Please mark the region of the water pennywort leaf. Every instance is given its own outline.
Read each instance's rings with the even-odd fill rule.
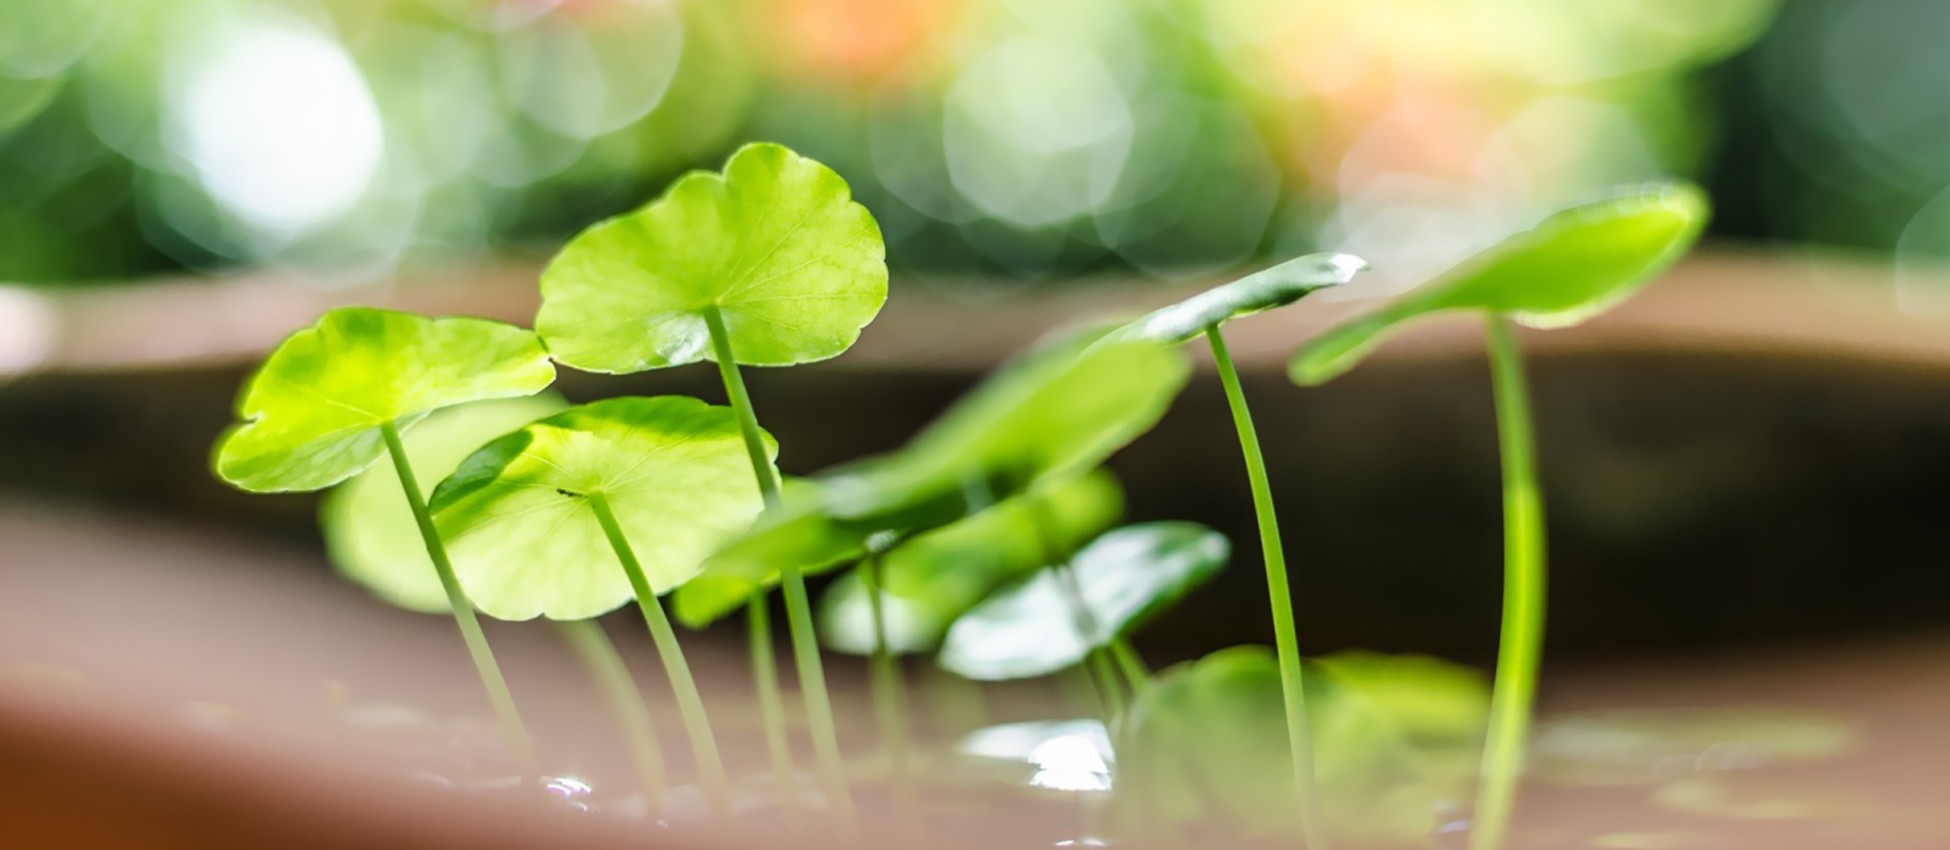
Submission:
[[[1206,328],[1228,321],[1290,304],[1317,290],[1347,283],[1357,273],[1369,267],[1366,261],[1352,255],[1336,253],[1317,253],[1294,258],[1147,314],[1119,331],[1120,334],[1166,342],[1184,342],[1204,332]]]
[[[886,301],[887,277],[881,233],[869,212],[853,200],[846,182],[829,168],[775,144],[752,144],[737,150],[722,173],[695,171],[679,179],[664,195],[637,211],[593,225],[570,241],[543,272],[537,326],[558,361],[590,372],[629,373],[714,359],[705,313],[715,310],[722,319],[739,363],[762,366],[790,365],[831,358],[848,349]]]
[[[1143,340],[1103,340],[1101,331],[1068,334],[1011,361],[898,451],[845,466],[786,488],[784,504],[710,560],[704,573],[673,596],[675,617],[693,628],[717,619],[763,587],[787,559],[806,572],[824,570],[861,557],[868,537],[878,532],[917,533],[953,522],[998,500],[1026,491],[1041,482],[1091,469],[1156,423],[1187,380],[1190,364],[1176,347]]]
[[[880,571],[886,587],[881,594],[890,651],[901,655],[935,648],[951,623],[1004,583],[1068,556],[1114,523],[1122,512],[1123,493],[1110,473],[1098,470],[1084,476],[1047,484],[958,521],[907,540],[880,557]],[[862,583],[850,574],[833,584],[822,599],[820,637],[829,650],[865,655],[873,650],[871,602]]]
[[[980,680],[1004,680],[1046,675],[1073,665],[1217,574],[1231,555],[1226,537],[1198,523],[1156,522],[1126,526],[1102,535],[1078,552],[1067,568],[1074,580],[1074,590],[1058,568],[1047,568],[991,596],[952,624],[943,643],[938,664],[957,675]]]
[[[502,323],[474,318],[434,318],[380,309],[356,307],[329,310],[312,326],[292,334],[275,349],[247,385],[237,407],[242,422],[219,440],[215,463],[217,474],[241,489],[262,492],[319,490],[355,475],[374,462],[384,450],[379,426],[394,421],[404,428],[434,410],[467,402],[532,395],[550,385],[555,370],[535,333]]]
[[[1700,233],[1710,214],[1705,192],[1686,182],[1667,182],[1639,187],[1553,213],[1533,228],[1510,237],[1375,311],[1330,329],[1301,346],[1289,363],[1289,375],[1296,384],[1316,386],[1350,370],[1387,335],[1410,321],[1433,314],[1461,311],[1503,313],[1520,323],[1541,329],[1574,326],[1618,304],[1683,255]]]
[[[442,538],[447,542],[461,585],[481,610],[500,619],[521,620],[539,616],[567,620],[592,618],[633,600],[632,587],[587,497],[602,493],[634,549],[652,589],[661,595],[696,575],[707,555],[750,524],[763,507],[732,409],[685,397],[617,397],[577,407],[531,424],[479,449],[436,489],[431,503]],[[768,435],[767,450],[777,452]]]
[[[330,558],[343,574],[394,606],[425,613],[445,613],[451,608],[400,485],[397,473],[388,465],[376,465],[334,488],[321,503],[320,521]],[[453,472],[470,453],[487,441],[569,406],[558,395],[546,393],[532,397],[479,402],[441,410],[429,415],[401,438],[416,475],[435,482]]]

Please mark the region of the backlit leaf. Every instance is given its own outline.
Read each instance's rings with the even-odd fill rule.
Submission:
[[[1544,329],[1574,326],[1618,304],[1682,256],[1698,236],[1710,215],[1706,194],[1691,184],[1674,182],[1644,186],[1554,213],[1532,228],[1507,239],[1375,311],[1330,329],[1301,346],[1289,363],[1289,376],[1300,385],[1321,384],[1351,369],[1387,336],[1409,321],[1434,314],[1469,311],[1503,314],[1523,324]]]
[[[633,599],[633,590],[589,500],[598,493],[606,500],[655,592],[665,593],[693,577],[711,551],[748,526],[763,507],[732,409],[683,396],[615,398],[577,407],[536,422],[480,448],[435,490],[432,507],[464,590],[483,612],[502,619],[584,619],[600,615]]]
[[[722,173],[694,172],[679,179],[662,197],[634,212],[596,224],[572,239],[543,272],[537,326],[558,361],[590,372],[629,373],[715,359],[706,322],[707,310],[720,313],[738,363],[773,367],[822,360],[843,353],[878,312],[888,294],[884,248],[878,227],[866,209],[853,201],[847,183],[827,167],[775,144],[751,144],[737,151]]]
[[[434,410],[467,402],[532,395],[549,386],[555,371],[536,334],[507,324],[475,318],[434,318],[373,308],[352,307],[329,311],[313,326],[294,333],[275,349],[244,389],[237,412],[244,421],[221,437],[214,462],[219,476],[241,488],[261,492],[320,490],[364,470],[385,451],[379,426],[396,421],[403,429]]]

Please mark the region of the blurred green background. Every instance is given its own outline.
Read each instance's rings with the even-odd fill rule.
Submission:
[[[1179,278],[1327,245],[1368,256],[1398,280],[1412,280],[1556,205],[1618,182],[1675,174],[1702,178],[1720,191],[1722,234],[1891,248],[1950,249],[1950,149],[1936,141],[1950,125],[1950,55],[1936,37],[1950,28],[1950,4],[1921,0],[933,0],[10,0],[0,4],[0,281],[66,287],[172,273],[272,267],[332,285],[390,279],[415,270],[544,255],[578,227],[644,202],[683,169],[716,166],[741,141],[777,139],[836,166],[883,222],[895,272],[926,286],[1004,289],[1102,271]]]

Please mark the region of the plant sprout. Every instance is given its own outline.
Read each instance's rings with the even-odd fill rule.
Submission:
[[[1013,360],[896,452],[858,462],[809,480],[789,493],[783,510],[770,513],[751,531],[716,554],[700,575],[675,593],[674,610],[680,622],[699,627],[729,613],[750,596],[779,581],[784,567],[800,573],[831,569],[863,558],[869,537],[884,532],[915,534],[956,521],[987,501],[970,497],[969,481],[981,482],[986,492],[1004,500],[1041,482],[1090,469],[1157,422],[1187,379],[1188,364],[1176,349],[1143,340],[1104,340],[1099,333],[1069,334]]]
[[[1485,317],[1502,463],[1505,545],[1504,609],[1488,741],[1484,751],[1471,850],[1493,850],[1503,845],[1522,769],[1542,645],[1546,576],[1542,498],[1536,479],[1529,397],[1512,323],[1543,329],[1574,326],[1621,302],[1686,252],[1708,218],[1708,202],[1698,187],[1662,182],[1554,213],[1530,230],[1511,237],[1374,312],[1329,330],[1301,347],[1289,364],[1290,377],[1302,386],[1320,384],[1352,368],[1387,335],[1406,323],[1429,315],[1457,312],[1481,313]]]
[[[735,411],[687,397],[617,397],[577,407],[527,425],[480,448],[434,491],[432,507],[440,533],[453,552],[459,579],[482,610],[498,618],[580,620],[601,615],[634,599],[644,617],[672,685],[707,792],[721,808],[728,804],[728,785],[702,699],[658,596],[690,579],[716,545],[743,530],[763,508],[758,489],[747,472],[740,424]],[[761,434],[769,466],[773,444]]]
[[[844,353],[881,308],[887,294],[887,273],[879,228],[865,208],[852,201],[846,181],[826,167],[774,144],[753,144],[736,151],[721,174],[696,171],[681,178],[660,198],[635,212],[597,224],[571,240],[543,272],[537,328],[559,362],[592,372],[628,373],[714,360],[743,433],[752,474],[768,508],[779,505],[779,486],[738,366],[786,366],[823,360]],[[823,786],[834,810],[850,823],[851,808],[803,576],[788,563],[781,573],[793,650]],[[794,799],[764,595],[746,597],[753,660],[773,761],[784,800]]]
[[[1298,257],[1160,309],[1126,326],[1122,334],[1170,342],[1183,342],[1202,335],[1208,342],[1227,397],[1244,458],[1258,526],[1282,680],[1291,761],[1303,824],[1319,823],[1323,818],[1313,786],[1312,745],[1307,718],[1299,647],[1284,549],[1263,455],[1237,370],[1221,330],[1224,322],[1293,303],[1319,289],[1344,284],[1368,264],[1352,255],[1328,253]],[[1326,846],[1324,835],[1309,826],[1306,845],[1317,850]]]
[[[1079,550],[1066,565],[1053,564],[994,594],[954,621],[943,642],[938,662],[943,668],[973,680],[997,681],[1043,676],[1081,663],[1092,653],[1121,645],[1139,624],[1217,574],[1231,555],[1226,537],[1200,524],[1188,522],[1153,522],[1126,526],[1106,533]],[[1133,686],[1147,678],[1128,668],[1125,675]]]
[[[360,473],[385,454],[390,459],[440,585],[490,701],[502,723],[525,776],[534,775],[532,751],[512,696],[435,529],[400,433],[436,410],[464,403],[534,395],[554,381],[554,369],[536,334],[502,323],[470,318],[437,319],[391,311],[357,307],[336,309],[281,342],[246,385],[237,408],[242,421],[219,438],[214,465],[220,478],[252,492],[313,491],[329,487]]]

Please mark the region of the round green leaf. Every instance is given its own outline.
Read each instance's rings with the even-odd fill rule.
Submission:
[[[330,558],[343,574],[396,607],[427,613],[445,613],[450,607],[396,473],[390,463],[372,467],[331,490],[321,504],[320,520]],[[568,406],[559,396],[549,393],[532,397],[481,402],[442,410],[428,416],[401,438],[417,478],[436,482],[453,472],[467,455],[485,442]]]
[[[883,532],[911,534],[946,525],[999,500],[1027,491],[1042,480],[1067,476],[1098,466],[1104,459],[1155,424],[1186,381],[1190,365],[1177,347],[1145,340],[1101,340],[1101,333],[1070,335],[1011,362],[898,451],[847,466],[787,488],[783,505],[711,559],[703,574],[673,596],[676,618],[695,628],[727,613],[776,580],[780,567],[791,562],[804,572],[819,572],[859,558],[870,535]]]
[[[385,310],[355,307],[329,310],[314,326],[294,333],[276,348],[244,389],[237,412],[244,421],[220,438],[214,464],[218,475],[242,489],[263,492],[318,490],[365,470],[384,450],[379,428],[390,421],[404,428],[434,410],[467,402],[532,395],[546,388],[554,379],[553,367],[536,334],[507,324],[474,318],[433,318]]]
[[[1129,827],[1159,838],[1189,827],[1292,839],[1300,836],[1278,665],[1270,649],[1233,647],[1163,671],[1137,695],[1118,746],[1117,801]],[[1366,846],[1414,845],[1426,841],[1442,808],[1454,808],[1470,785],[1481,718],[1487,714],[1488,686],[1479,672],[1429,659],[1405,658],[1390,664],[1369,657],[1341,664],[1333,656],[1309,666],[1304,681],[1315,752],[1315,769],[1331,835]],[[1434,727],[1445,731],[1432,745],[1421,739],[1431,715],[1421,703],[1451,708]]]
[[[1184,342],[1223,322],[1290,304],[1319,289],[1345,284],[1357,273],[1368,268],[1366,261],[1352,255],[1335,253],[1316,253],[1295,258],[1157,310],[1135,321],[1119,333],[1167,342]]]
[[[432,509],[464,590],[482,611],[500,619],[585,619],[603,614],[633,599],[631,586],[588,497],[602,494],[657,594],[665,593],[693,577],[711,551],[746,528],[763,508],[733,410],[686,397],[616,398],[577,407],[531,424],[479,449],[434,491]]]
[[[1110,526],[1122,512],[1123,492],[1109,472],[1097,471],[1085,476],[1047,485],[940,528],[909,539],[879,557],[884,588],[881,597],[890,650],[898,654],[926,651],[936,646],[950,624],[1005,582],[1068,556]],[[822,599],[821,641],[831,650],[868,655],[874,648],[871,601],[857,575],[849,574],[830,587]]]
[[[696,171],[679,179],[665,195],[637,211],[593,225],[570,241],[543,272],[537,326],[557,360],[580,369],[608,373],[629,373],[714,359],[706,315],[718,311],[739,363],[764,366],[791,365],[830,358],[847,350],[880,309],[888,293],[884,249],[878,226],[865,208],[852,201],[847,183],[829,168],[775,144],[753,144],[736,151],[722,174]]]
[[[1288,363],[1291,380],[1302,385],[1321,384],[1353,368],[1381,340],[1407,322],[1433,314],[1461,311],[1480,311],[1507,315],[1520,323],[1542,329],[1575,326],[1624,300],[1688,251],[1709,218],[1709,201],[1697,186],[1676,182],[1648,185],[1554,213],[1532,229],[1509,238],[1376,311],[1330,329],[1302,346]]]
[[[1057,568],[1047,568],[993,595],[953,623],[943,643],[938,663],[945,669],[973,680],[1009,680],[1050,674],[1082,661],[1092,650],[1103,647],[1216,574],[1229,558],[1230,545],[1224,536],[1204,526],[1187,522],[1159,522],[1128,526],[1106,533],[1077,553],[1068,566],[1076,584],[1074,596]],[[1078,599],[1085,611],[1077,611]]]

